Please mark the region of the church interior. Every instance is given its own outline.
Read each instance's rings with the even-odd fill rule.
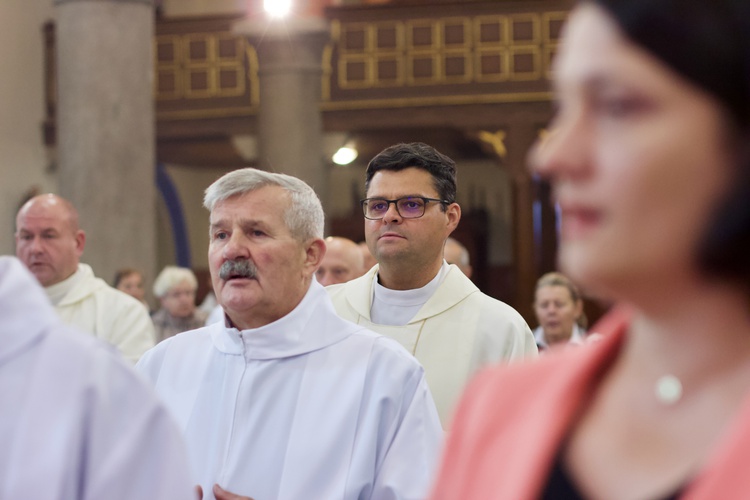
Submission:
[[[13,0],[0,3],[0,142],[2,254],[13,254],[14,214],[25,200],[37,193],[57,192],[79,206],[81,225],[89,235],[84,259],[105,279],[122,267],[142,268],[149,283],[166,264],[192,268],[200,278],[199,299],[208,292],[207,213],[201,204],[204,189],[222,175],[237,168],[254,167],[298,176],[315,188],[327,213],[326,233],[361,241],[364,237],[360,199],[364,197],[364,172],[370,158],[392,143],[421,141],[456,160],[462,220],[454,235],[470,252],[476,284],[482,291],[515,307],[532,326],[534,283],[543,273],[554,270],[557,239],[556,217],[547,185],[532,176],[527,167],[527,153],[544,134],[552,113],[551,66],[563,23],[572,3],[565,0],[295,0],[284,17],[272,18],[260,0],[142,0],[91,2],[71,0]]]

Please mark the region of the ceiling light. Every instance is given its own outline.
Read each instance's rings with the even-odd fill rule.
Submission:
[[[284,17],[290,13],[292,5],[292,0],[264,0],[264,8],[267,13],[272,17],[277,18]]]
[[[348,165],[354,161],[358,157],[358,152],[353,145],[347,144],[336,151],[332,158],[333,162],[341,166]]]

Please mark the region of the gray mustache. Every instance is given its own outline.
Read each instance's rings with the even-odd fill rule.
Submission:
[[[241,259],[237,260],[228,260],[223,263],[219,271],[219,276],[223,281],[233,277],[247,278],[254,279],[257,275],[257,269],[252,261],[245,259]]]

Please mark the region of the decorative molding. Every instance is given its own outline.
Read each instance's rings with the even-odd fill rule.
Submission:
[[[257,77],[257,57],[254,49],[245,38],[226,32],[197,33],[157,35],[154,40],[155,75],[154,90],[157,102],[186,100],[193,101],[239,97],[248,94],[248,84],[250,88],[249,99],[254,106],[258,103]]]
[[[566,16],[564,11],[545,11],[508,14],[422,18],[403,20],[351,21],[333,20],[331,34],[337,48],[337,69],[328,94],[332,99],[345,99],[336,89],[344,91],[404,87],[455,85],[496,82],[540,81],[545,84],[551,75],[550,64],[556,50],[559,28]],[[390,43],[381,44],[381,35],[388,30]]]
[[[349,110],[403,108],[437,106],[450,106],[484,104],[495,104],[529,102],[546,102],[551,100],[553,96],[552,92],[544,91],[542,92],[528,92],[512,93],[465,95],[457,95],[426,97],[414,97],[331,101],[322,103],[320,108],[324,111],[334,111]]]
[[[243,107],[234,107],[199,109],[189,109],[162,111],[156,110],[156,118],[160,120],[200,119],[219,118],[232,118],[248,116],[254,116],[257,112],[257,106],[245,106]]]
[[[54,0],[54,5],[59,5],[69,3],[97,2],[118,3],[137,3],[144,4],[150,7],[154,8],[154,0]]]
[[[425,12],[414,18],[351,16],[330,20],[328,34],[330,38],[321,58],[321,110],[332,111],[533,102],[550,101],[551,62],[557,50],[560,29],[568,13],[559,7],[532,12],[493,12],[484,7],[478,10],[452,10],[441,18],[439,10]],[[255,116],[259,105],[258,55],[252,41],[237,26],[238,16],[183,20],[157,20],[153,45],[154,61],[154,93],[157,119],[166,121]],[[47,61],[47,121],[53,124],[56,104],[54,57],[54,30],[49,26],[45,31]],[[151,0],[55,0],[58,4],[75,1],[129,1],[150,4]]]

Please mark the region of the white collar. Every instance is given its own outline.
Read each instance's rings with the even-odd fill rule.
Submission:
[[[313,280],[306,294],[298,306],[285,316],[269,324],[256,328],[239,331],[236,327],[227,327],[224,321],[210,325],[212,339],[215,347],[222,352],[229,354],[244,354],[247,359],[274,359],[294,356],[321,349],[339,341],[364,328],[341,318],[336,313],[328,293],[317,281]]]
[[[572,332],[570,337],[566,343],[575,345],[582,344],[585,338],[585,331],[580,328],[578,324],[574,323]],[[545,349],[549,347],[548,343],[546,341],[543,329],[540,325],[539,327],[535,328],[533,332],[535,339],[536,343],[540,348]]]
[[[390,305],[411,306],[418,305],[422,305],[429,300],[442,283],[449,269],[447,262],[443,261],[442,265],[434,278],[424,286],[419,288],[406,290],[395,290],[384,287],[378,281],[378,274],[373,281],[373,297],[377,297],[381,301]]]
[[[395,326],[402,326],[408,324],[431,298],[440,287],[450,267],[444,260],[442,265],[433,279],[424,286],[416,289],[402,290],[396,290],[387,288],[378,283],[377,277],[373,280],[370,313],[371,320],[379,324]]]
[[[80,265],[79,265],[75,272],[62,281],[49,286],[44,289],[53,305],[57,306],[71,290],[75,288],[81,280],[83,278],[84,272]]]

